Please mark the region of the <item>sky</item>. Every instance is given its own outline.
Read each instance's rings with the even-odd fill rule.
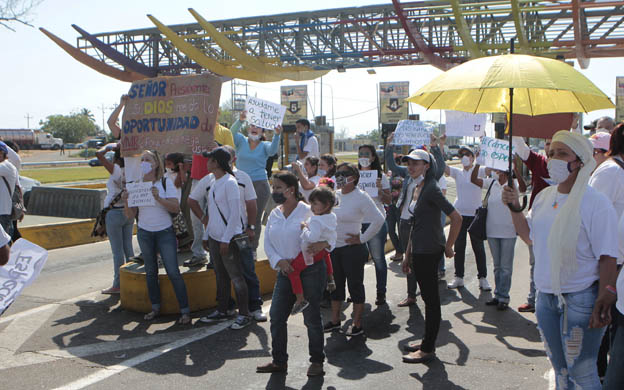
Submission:
[[[85,108],[91,110],[100,126],[107,119],[120,96],[127,91],[130,85],[102,75],[73,59],[37,29],[43,27],[71,44],[75,45],[78,34],[70,25],[76,24],[91,33],[96,33],[153,27],[146,15],[151,14],[166,24],[192,23],[196,20],[186,10],[193,7],[208,20],[217,20],[364,5],[390,3],[390,0],[340,0],[318,0],[311,2],[274,0],[268,1],[247,0],[223,1],[207,0],[166,1],[122,0],[44,0],[33,12],[29,19],[35,28],[14,24],[15,32],[0,27],[0,46],[2,53],[0,72],[3,92],[0,96],[0,128],[25,128],[29,120],[30,128],[39,128],[39,122],[50,115],[65,114]],[[428,65],[397,67],[378,67],[375,75],[369,75],[365,69],[355,70],[348,69],[345,73],[331,72],[323,78],[322,112],[337,131],[344,130],[351,136],[366,133],[377,127],[377,83],[389,81],[410,81],[410,94],[442,72]],[[575,62],[575,68],[581,71],[615,102],[615,76],[624,76],[621,58],[608,59],[591,59],[589,69],[581,70]],[[248,94],[279,103],[280,85],[304,84],[299,82],[287,81],[279,83],[248,83]],[[309,105],[309,119],[321,113],[320,80],[308,82]],[[421,119],[439,121],[442,114],[437,110],[427,111],[418,105],[410,104],[410,112],[420,114]],[[584,124],[603,115],[614,116],[614,110],[603,110],[584,115]],[[230,83],[223,83],[221,97],[222,102],[232,97]]]

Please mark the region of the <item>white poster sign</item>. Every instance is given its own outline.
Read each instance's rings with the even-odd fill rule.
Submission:
[[[360,178],[358,184],[359,189],[366,192],[373,198],[378,196],[378,189],[376,184],[378,176],[378,170],[366,170],[368,171],[360,170]]]
[[[155,206],[155,200],[152,191],[153,184],[150,182],[135,182],[133,183],[127,183],[126,188],[128,192],[128,207],[151,206]]]
[[[0,268],[0,314],[2,314],[15,300],[26,286],[30,285],[37,277],[43,268],[48,256],[48,252],[44,249],[24,239],[18,239],[13,245],[10,250],[10,257],[8,263]]]
[[[401,120],[398,124],[394,134],[393,143],[395,145],[430,145],[430,136],[432,132],[432,129],[426,126],[424,122],[412,120]]]
[[[489,137],[484,137],[481,139],[480,154],[485,160],[485,167],[501,170],[508,170],[509,166],[509,142],[505,140],[497,139]]]
[[[281,125],[286,111],[286,107],[279,104],[274,103],[250,96],[246,100],[247,121],[252,125],[269,130],[273,130],[276,126]]]
[[[445,111],[446,121],[446,136],[459,136],[478,137],[485,136],[485,131],[487,119],[487,114],[475,114],[458,111],[450,111]]]

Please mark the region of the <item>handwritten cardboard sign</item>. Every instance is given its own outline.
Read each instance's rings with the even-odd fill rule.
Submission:
[[[15,300],[26,286],[30,285],[37,277],[40,273],[44,266],[48,256],[48,252],[44,249],[22,238],[17,240],[10,249],[10,254],[8,263],[0,268],[0,314],[2,314]]]
[[[360,169],[360,178],[358,184],[359,189],[368,193],[368,195],[374,198],[378,196],[378,189],[376,184],[378,176],[377,170],[369,170],[365,171]]]
[[[286,107],[264,100],[249,96],[246,102],[247,120],[250,124],[264,129],[273,130],[276,126],[281,125],[286,111]]]
[[[509,169],[509,148],[510,146],[508,141],[489,137],[484,137],[481,139],[480,154],[485,160],[485,166],[491,168],[505,171]]]
[[[151,206],[155,206],[155,200],[152,191],[153,183],[149,182],[135,182],[133,183],[127,183],[126,188],[128,192],[128,207]]]
[[[393,144],[396,145],[430,145],[430,136],[432,132],[432,129],[426,126],[422,121],[406,120],[400,120],[394,133]]]
[[[121,145],[122,157],[136,156],[145,150],[156,150],[162,153],[178,152],[186,154],[197,154],[207,151],[214,138],[214,129],[216,124],[221,88],[221,81],[218,77],[207,74],[170,77],[161,77],[136,81],[132,85],[128,93],[129,99],[123,112]]]
[[[465,112],[445,110],[446,122],[446,136],[459,136],[478,137],[485,136],[485,131],[487,118],[487,114],[474,114]]]

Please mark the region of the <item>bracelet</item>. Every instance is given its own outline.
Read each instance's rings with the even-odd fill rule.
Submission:
[[[613,294],[617,295],[617,291],[616,288],[610,285],[606,285],[608,286],[605,286],[605,289]]]

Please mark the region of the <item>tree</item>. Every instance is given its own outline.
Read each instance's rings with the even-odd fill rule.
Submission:
[[[49,132],[55,137],[62,138],[65,143],[75,143],[82,142],[83,139],[89,136],[95,135],[97,131],[97,126],[86,116],[78,113],[74,113],[70,115],[52,115],[47,117],[45,121],[40,121],[41,129],[48,132]]]
[[[0,0],[0,25],[12,31],[16,31],[11,25],[16,23],[20,23],[28,26],[33,27],[28,18],[31,14],[34,8],[40,4],[43,0]]]
[[[79,112],[79,114],[85,116],[90,120],[93,122],[95,122],[95,118],[94,114],[90,110],[86,108],[82,108]]]
[[[232,100],[230,99],[225,100],[220,106],[219,111],[220,112],[218,120],[219,123],[227,123],[230,127],[237,118],[237,114],[235,119],[235,114],[232,110]]]

